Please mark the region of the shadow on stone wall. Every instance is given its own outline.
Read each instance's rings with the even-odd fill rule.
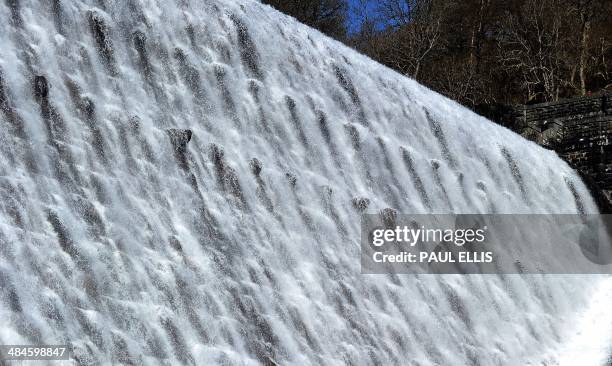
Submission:
[[[612,213],[612,94],[605,93],[598,95],[582,97],[553,102],[524,106],[506,107],[500,108],[495,120],[525,137],[536,142],[544,147],[555,151],[575,169],[577,170],[590,190],[602,213]]]

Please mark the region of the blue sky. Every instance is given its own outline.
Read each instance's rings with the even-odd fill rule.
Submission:
[[[382,30],[390,24],[376,20],[377,14],[377,8],[379,1],[377,0],[347,0],[349,7],[348,27],[349,33],[358,32],[366,16],[375,21],[375,29]]]
[[[361,24],[363,20],[362,10],[360,9],[362,1],[358,0],[348,0],[349,6],[350,6],[348,23],[349,31],[352,32],[358,31]],[[366,6],[366,12],[370,15],[374,15],[374,9],[377,1],[371,0],[365,0]]]

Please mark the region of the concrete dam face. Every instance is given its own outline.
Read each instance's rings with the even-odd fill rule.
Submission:
[[[558,364],[577,330],[580,316],[607,281],[605,277],[466,275],[361,275],[359,257],[360,216],[389,209],[413,213],[593,213],[597,210],[583,182],[556,155],[260,3],[248,0],[55,1],[5,0],[0,9],[0,344],[71,344],[70,364],[215,365],[457,365]]]

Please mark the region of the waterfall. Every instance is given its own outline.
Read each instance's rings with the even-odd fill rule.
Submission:
[[[0,267],[0,344],[71,344],[71,364],[320,365],[459,365],[554,364],[577,330],[576,325],[604,277],[529,275],[361,275],[359,256],[360,215],[388,209],[409,213],[562,213],[597,212],[594,202],[578,176],[559,157],[280,13],[252,0],[80,0],[68,1],[4,0],[0,5]]]

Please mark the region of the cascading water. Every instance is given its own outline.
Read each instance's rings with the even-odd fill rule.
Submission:
[[[495,276],[361,275],[359,257],[360,213],[376,213],[386,208],[412,213],[569,213],[597,211],[592,200],[575,172],[553,154],[263,5],[247,0],[185,0],[67,1],[5,0],[0,6],[0,320],[0,344],[72,344],[74,364],[323,365],[442,365],[554,364],[575,331],[576,322],[603,277],[535,276]]]

